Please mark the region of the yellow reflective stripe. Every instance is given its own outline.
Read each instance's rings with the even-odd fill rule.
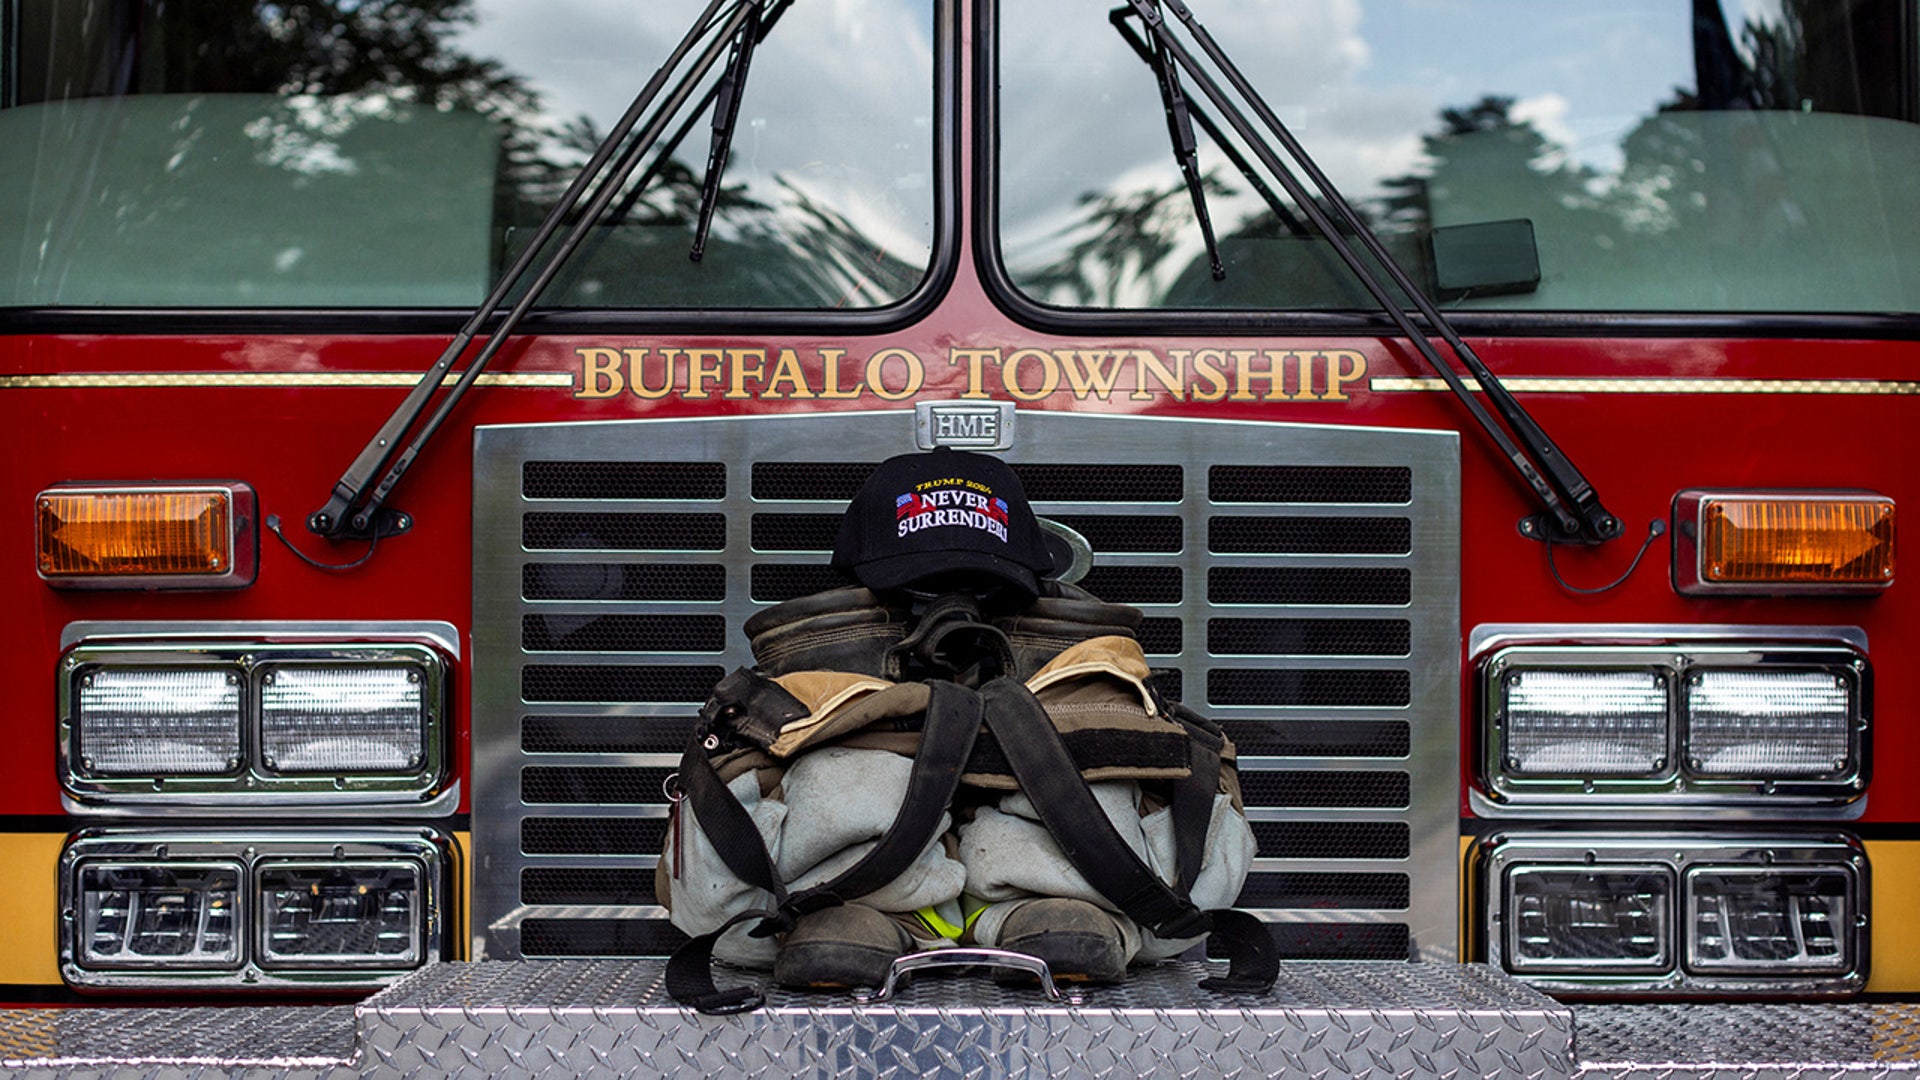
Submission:
[[[933,907],[924,907],[914,913],[921,923],[936,935],[951,940],[956,940],[964,933],[965,927],[955,925],[943,919]],[[971,916],[967,921],[971,923]]]
[[[965,913],[964,924],[969,931],[975,921],[992,903],[981,899],[970,894],[963,894],[961,898],[962,907]]]

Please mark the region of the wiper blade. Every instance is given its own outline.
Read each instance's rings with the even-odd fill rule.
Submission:
[[[1241,176],[1264,202],[1279,224],[1294,235],[1305,236],[1309,230],[1273,191],[1233,141],[1227,138],[1207,112],[1182,93],[1182,98],[1187,116],[1209,135],[1214,144],[1229,160]],[[1131,7],[1123,6],[1110,10],[1109,20],[1123,39],[1141,60],[1150,67],[1155,67],[1157,54],[1153,46],[1141,39],[1127,22],[1135,13]]]
[[[1622,523],[1602,506],[1593,487],[1471,349],[1393,257],[1188,8],[1184,0],[1165,0],[1166,6],[1255,113],[1262,124],[1312,182],[1321,199],[1339,220],[1337,225],[1236,104],[1176,37],[1161,15],[1160,0],[1128,0],[1153,40],[1189,75],[1392,320],[1498,446],[1547,509],[1549,539],[1597,544],[1621,535]],[[1473,376],[1506,425],[1496,422],[1450,365],[1443,361],[1428,335],[1437,333]],[[1422,330],[1346,238],[1355,236],[1392,284],[1410,302],[1429,330]]]
[[[742,98],[755,49],[764,32],[764,27],[777,19],[792,0],[779,0],[771,14],[764,13],[758,3],[754,3],[746,21],[735,34],[726,67],[717,87],[712,119],[712,135],[690,260],[697,262],[702,259],[721,189],[721,183],[729,156]]]
[[[1163,40],[1157,37],[1150,43],[1148,60],[1156,74],[1173,154],[1188,189],[1209,260],[1211,277],[1216,281],[1223,280],[1226,275],[1209,212],[1201,173],[1198,166],[1197,149],[1189,106],[1175,66]],[[1142,0],[1143,6],[1158,10],[1158,0]]]
[[[712,0],[639,93],[539,225],[531,239],[421,379],[361,451],[335,485],[326,503],[307,517],[308,530],[327,539],[366,539],[406,531],[408,519],[383,505],[396,484],[588,234],[640,162],[746,22],[761,11],[759,0]],[[600,182],[583,210],[533,274],[531,281],[430,416],[421,419],[456,363],[530,270],[596,181]],[[716,28],[719,32],[699,53],[683,76],[668,87],[669,78]],[[658,99],[661,103],[624,151],[615,152]],[[717,16],[730,5],[734,9],[723,18]],[[410,430],[413,438],[401,447]]]

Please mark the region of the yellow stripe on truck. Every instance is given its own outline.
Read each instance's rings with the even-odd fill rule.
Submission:
[[[1920,920],[1915,920],[1912,908],[1915,896],[1920,896],[1920,841],[1866,841],[1871,879],[1868,934],[1871,965],[1867,992],[1911,992],[1920,988]]]
[[[455,851],[451,854],[456,863],[454,883],[459,895],[452,898],[457,914],[457,923],[451,930],[457,933],[457,939],[453,943],[452,958],[456,960],[470,960],[472,950],[471,899],[473,894],[472,865],[472,838],[469,832],[453,833]]]
[[[22,985],[62,983],[58,962],[58,867],[60,853],[66,838],[64,834],[0,834],[0,866],[5,866],[9,888],[0,889],[0,983]]]

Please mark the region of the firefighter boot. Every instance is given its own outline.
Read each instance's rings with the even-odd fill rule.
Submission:
[[[776,983],[790,989],[822,989],[883,986],[893,959],[918,949],[913,937],[893,917],[865,905],[849,903],[826,908],[800,917],[794,929],[787,934],[776,955],[773,972]]]
[[[1054,979],[1103,983],[1115,983],[1124,978],[1128,957],[1124,936],[1113,915],[1084,900],[1065,898],[1041,898],[1027,901],[1005,918],[998,935],[999,948],[1036,956],[1046,962]]]

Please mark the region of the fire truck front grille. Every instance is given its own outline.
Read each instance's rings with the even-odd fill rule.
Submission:
[[[1259,856],[1239,902],[1269,923],[1282,955],[1305,959],[1452,959],[1457,920],[1458,448],[1453,433],[1023,412],[1016,446],[1006,451],[1038,511],[1089,538],[1096,564],[1081,584],[1104,599],[1142,608],[1141,638],[1160,690],[1212,716],[1232,737]],[[713,682],[751,659],[740,624],[764,606],[845,583],[826,563],[842,508],[879,460],[913,448],[910,412],[488,427],[477,432],[472,729],[475,956],[660,956],[683,940],[654,898],[652,874],[667,830],[668,782]]]

